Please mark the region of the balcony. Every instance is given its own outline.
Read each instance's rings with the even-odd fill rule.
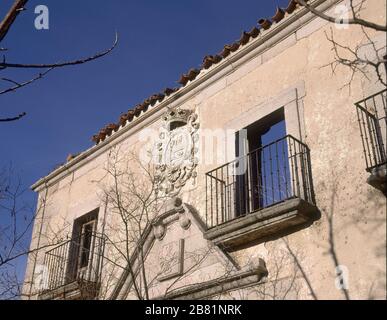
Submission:
[[[44,263],[45,269],[43,287],[39,295],[39,299],[44,300],[62,299],[71,300],[88,300],[95,299],[98,294],[100,283],[105,244],[105,237],[92,233],[85,233],[78,237],[67,241],[45,253]]]
[[[289,135],[211,171],[206,174],[206,222],[208,230],[205,235],[207,239],[226,249],[232,249],[253,243],[262,242],[271,237],[278,237],[312,223],[318,216],[318,210],[315,206],[311,170],[309,149],[304,143]]]
[[[361,138],[362,138],[363,150],[366,162],[366,170],[370,175],[367,181],[370,185],[382,191],[386,196],[387,192],[387,165],[386,144],[387,116],[386,118],[387,110],[386,104],[387,88],[355,104],[356,106],[359,125]]]

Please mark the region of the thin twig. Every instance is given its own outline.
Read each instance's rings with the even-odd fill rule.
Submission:
[[[53,63],[49,64],[26,64],[12,63],[8,63],[4,61],[0,63],[0,69],[11,68],[34,69],[57,68],[68,66],[83,64],[97,59],[102,57],[110,53],[117,46],[118,42],[118,33],[115,34],[115,39],[113,45],[108,49],[102,52],[96,54],[92,56],[86,58],[75,60],[70,61]]]

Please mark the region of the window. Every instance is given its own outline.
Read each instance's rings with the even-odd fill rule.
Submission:
[[[47,282],[39,294],[39,299],[50,300],[59,298],[64,299],[92,299],[97,296],[100,285],[101,275],[103,264],[103,256],[106,238],[102,233],[97,234],[98,208],[74,221],[72,237],[45,253],[44,263],[47,268]]]
[[[286,139],[282,139],[286,136],[286,128],[283,108],[282,108],[236,133],[236,159],[240,158],[237,164],[238,168],[238,173],[235,179],[236,183],[235,198],[235,215],[240,216],[271,205],[282,200],[288,193],[290,177],[288,165],[288,148]]]
[[[80,242],[79,267],[82,268],[87,267],[89,263],[90,251],[92,248],[93,230],[94,232],[96,221],[92,221],[88,223],[87,223],[82,226],[82,230]]]
[[[97,227],[98,213],[98,209],[78,218],[74,221],[72,237],[69,253],[69,259],[67,275],[67,282],[73,281],[80,276],[80,273],[85,270],[92,267],[93,252],[95,244],[95,235]]]

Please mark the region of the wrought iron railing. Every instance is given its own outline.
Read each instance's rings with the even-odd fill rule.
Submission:
[[[292,198],[300,198],[314,205],[314,197],[311,171],[309,147],[289,134],[283,138],[264,146],[211,171],[206,174],[206,227],[211,228],[232,220],[271,206]]]
[[[96,284],[100,282],[104,254],[105,244],[105,237],[94,233],[85,233],[80,236],[65,242],[52,249],[45,253],[44,263],[45,269],[45,280],[42,288],[41,293],[46,293],[60,288],[72,283],[77,282],[81,285]]]
[[[356,103],[357,112],[360,131],[366,163],[366,168],[370,173],[374,168],[387,163],[386,146],[387,108],[386,103],[387,93],[387,89],[386,89]]]

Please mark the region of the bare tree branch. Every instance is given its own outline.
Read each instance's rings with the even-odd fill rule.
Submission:
[[[82,64],[95,60],[104,56],[110,53],[117,46],[118,42],[118,33],[115,34],[115,39],[113,45],[108,49],[104,51],[98,53],[92,56],[86,58],[75,60],[70,61],[53,63],[49,64],[28,64],[12,63],[8,63],[4,61],[0,63],[0,69],[11,68],[34,69],[54,68],[58,68],[62,67]]]
[[[40,73],[29,80],[23,81],[24,82],[14,80],[9,78],[0,78],[1,81],[7,82],[12,84],[12,86],[8,88],[0,90],[0,95],[12,92],[31,84],[36,81],[43,78],[45,75],[53,69],[63,67],[83,64],[100,58],[110,53],[118,44],[118,34],[116,33],[113,45],[108,49],[88,57],[80,59],[54,63],[44,64],[35,64],[13,63],[7,63],[5,56],[0,64],[0,71],[8,68],[29,69],[48,69],[45,71]],[[28,0],[15,0],[13,5],[5,17],[0,23],[0,42],[2,41],[9,31],[17,16],[24,8]],[[15,117],[5,118],[0,118],[0,122],[9,122],[19,120],[26,115],[24,112]],[[6,51],[6,48],[1,47],[0,51]]]
[[[17,116],[9,118],[0,118],[0,122],[11,122],[19,120],[25,116],[27,114],[24,112],[22,113]]]
[[[26,86],[36,81],[41,79],[46,75],[52,70],[55,69],[51,67],[45,71],[41,73],[40,73],[33,78],[24,82],[20,83],[16,82],[17,81],[12,81],[15,85],[4,90],[0,91],[0,95],[16,91],[16,90]],[[11,82],[9,79],[8,82]],[[1,79],[4,80],[4,78]]]
[[[374,42],[373,42],[364,28],[362,30],[366,38],[367,42],[357,46],[353,49],[349,46],[338,43],[334,38],[332,27],[330,30],[330,34],[325,33],[327,39],[332,45],[332,50],[334,53],[335,60],[326,65],[322,66],[323,67],[330,66],[333,74],[335,73],[336,68],[340,65],[347,67],[351,70],[350,80],[344,85],[344,87],[348,86],[349,88],[356,73],[358,72],[362,74],[366,79],[370,80],[367,74],[366,67],[370,67],[376,75],[379,82],[385,86],[387,85],[386,80],[381,71],[382,68],[386,65],[387,61],[386,56],[380,58],[380,51],[385,49],[385,47],[377,49]],[[361,55],[361,50],[368,47],[372,49],[374,57],[366,57]]]
[[[3,20],[1,21],[0,26],[0,42],[2,41],[7,34],[11,26],[15,20],[18,15],[22,10],[28,1],[29,0],[15,0],[15,1],[13,5]]]
[[[308,4],[306,0],[295,0],[301,5],[305,7],[311,12],[317,16],[327,21],[337,25],[356,25],[360,27],[364,37],[361,44],[354,47],[340,43],[334,39],[333,31],[330,27],[330,34],[326,33],[326,38],[331,43],[335,61],[323,66],[324,67],[330,66],[333,75],[335,74],[336,68],[341,65],[347,67],[351,72],[349,79],[341,88],[348,87],[351,91],[351,84],[358,72],[365,78],[370,80],[370,72],[374,74],[378,82],[387,87],[387,82],[385,70],[387,63],[386,46],[379,48],[376,44],[376,40],[371,38],[366,29],[371,29],[377,32],[387,32],[387,26],[379,25],[370,21],[358,17],[367,0],[361,0],[356,6],[353,0],[349,0],[349,5],[352,16],[350,19],[339,18],[330,16],[315,8],[312,4]]]
[[[297,256],[290,247],[288,242],[287,239],[283,239],[283,241],[285,244],[288,251],[292,257],[302,275],[302,276],[306,283],[312,296],[315,300],[318,300],[317,295],[315,292],[311,283],[308,276],[307,275],[300,262],[298,257]]]

